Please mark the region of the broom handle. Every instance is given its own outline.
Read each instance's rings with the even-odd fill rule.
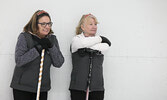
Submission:
[[[92,69],[93,65],[92,67],[92,58],[93,60],[92,53],[94,52],[90,52],[90,61],[89,70],[88,81],[88,85],[86,93],[86,100],[90,99],[89,98],[89,91],[90,93],[89,88],[91,79]]]
[[[43,49],[42,52],[41,57],[40,68],[38,82],[38,86],[37,91],[36,100],[39,100],[40,96],[40,91],[41,85],[42,75],[43,67],[44,55],[45,49]]]
[[[89,85],[86,92],[86,100],[90,99],[89,98]]]

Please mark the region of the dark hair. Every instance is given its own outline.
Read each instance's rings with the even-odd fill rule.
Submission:
[[[41,17],[46,16],[48,16],[51,21],[51,18],[49,14],[45,11],[43,10],[39,10],[35,12],[30,20],[24,27],[23,31],[28,32],[30,32],[34,34],[38,34],[38,28],[39,30],[38,25],[38,21]],[[53,32],[51,28],[49,34],[53,34]]]

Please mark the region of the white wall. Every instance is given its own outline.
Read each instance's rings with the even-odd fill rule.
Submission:
[[[91,13],[95,15],[98,19],[100,23],[98,27],[98,32],[102,35],[107,36],[112,42],[112,46],[105,56],[104,67],[105,89],[106,87],[105,96],[105,100],[167,100],[167,28],[167,0],[95,0],[1,0],[0,3],[0,63],[1,61],[0,70],[0,100],[13,100],[12,93],[12,89],[9,87],[13,73],[15,65],[14,56],[14,51],[18,35],[22,30],[24,26],[29,20],[34,12],[39,9],[43,9],[49,12],[51,16],[53,23],[53,29],[55,34],[58,38],[60,46],[65,58],[65,62],[62,68],[58,69],[52,67],[51,73],[52,83],[52,88],[49,93],[48,100],[70,100],[70,95],[68,88],[70,80],[71,64],[71,59],[69,49],[70,42],[75,33],[75,28],[82,15],[82,14]]]

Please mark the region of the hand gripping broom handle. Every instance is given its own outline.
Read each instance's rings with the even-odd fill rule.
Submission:
[[[45,49],[43,49],[42,52],[41,57],[40,68],[38,82],[38,86],[37,91],[36,100],[39,100],[40,94],[41,83],[42,77],[43,65],[44,57]]]

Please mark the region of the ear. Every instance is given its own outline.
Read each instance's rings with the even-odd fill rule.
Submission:
[[[84,26],[85,25],[81,24],[81,29],[84,30]]]

